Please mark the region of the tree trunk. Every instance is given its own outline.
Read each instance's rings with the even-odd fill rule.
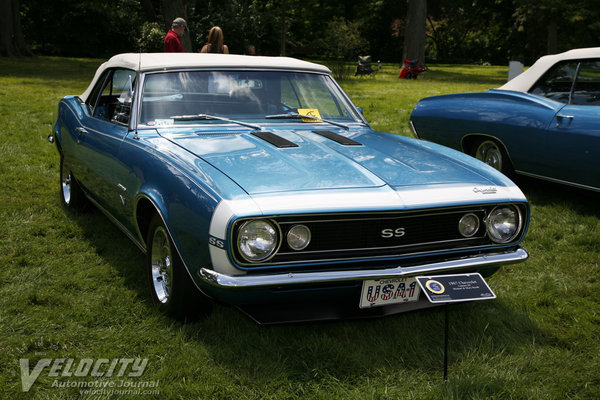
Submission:
[[[552,17],[548,24],[547,29],[548,34],[547,41],[547,54],[556,54],[558,51],[558,30],[557,25],[556,18]]]
[[[151,22],[157,22],[157,16],[151,0],[141,0],[140,3],[141,5],[147,20]]]
[[[31,56],[33,55],[26,44],[23,35],[20,21],[19,4],[19,0],[0,0],[0,56],[4,57],[23,56]]]
[[[178,17],[184,18],[188,22],[187,8],[187,4],[186,0],[162,0],[162,12],[164,19],[166,25],[169,30],[173,20]],[[192,47],[190,35],[189,31],[186,31],[184,35],[180,38],[185,51],[190,52],[192,51]]]
[[[426,30],[427,4],[426,0],[408,0],[408,7],[405,31],[403,55],[403,59],[419,60],[419,66],[424,67],[425,63],[425,48]]]
[[[282,0],[281,6],[280,23],[280,56],[286,56],[286,35],[287,37],[286,15],[287,9],[285,0]]]

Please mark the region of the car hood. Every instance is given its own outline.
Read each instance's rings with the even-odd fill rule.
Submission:
[[[251,195],[279,192],[352,188],[371,188],[384,186],[397,187],[415,185],[447,184],[466,183],[476,185],[502,185],[484,168],[469,166],[462,154],[436,145],[397,135],[362,130],[354,132],[334,129],[334,140],[342,136],[356,142],[343,144],[311,131],[285,130],[269,130],[267,138],[248,132],[230,131],[224,132],[164,129],[159,131],[160,135],[212,165],[230,178]]]

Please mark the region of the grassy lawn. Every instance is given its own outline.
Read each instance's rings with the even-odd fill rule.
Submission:
[[[600,195],[524,179],[517,181],[532,203],[532,222],[524,244],[531,256],[527,262],[504,268],[488,280],[498,299],[450,307],[449,381],[443,382],[444,311],[437,309],[404,314],[381,319],[263,327],[256,325],[232,307],[217,305],[210,316],[198,322],[184,325],[156,315],[151,307],[144,275],[144,255],[97,210],[75,215],[61,208],[58,193],[58,154],[46,139],[56,118],[57,103],[63,95],[83,93],[101,60],[44,58],[0,60],[0,286],[0,398],[106,398],[111,396],[83,395],[77,387],[55,387],[61,383],[97,381],[119,385],[124,377],[54,377],[47,367],[27,393],[22,392],[19,359],[30,359],[29,371],[42,359],[74,359],[75,365],[85,359],[148,359],[143,375],[128,381],[154,383],[160,394],[132,394],[113,398],[291,399],[597,399],[600,392]],[[407,120],[418,98],[436,94],[483,90],[501,85],[507,77],[507,67],[434,65],[416,81],[397,80],[398,66],[384,64],[384,70],[369,78],[353,78],[340,83],[376,129],[410,136]]]

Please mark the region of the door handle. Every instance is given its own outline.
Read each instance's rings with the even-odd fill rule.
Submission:
[[[88,134],[88,132],[85,128],[81,127],[78,127],[74,129],[78,134],[77,139],[77,143],[80,143],[82,138],[83,137]]]
[[[558,128],[560,126],[564,119],[568,119],[571,123],[574,117],[571,115],[556,115],[557,120],[556,124],[556,128]]]

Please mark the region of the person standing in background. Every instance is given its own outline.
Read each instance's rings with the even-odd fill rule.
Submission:
[[[223,44],[223,33],[220,27],[215,26],[210,29],[208,36],[208,40],[206,44],[202,48],[200,52],[203,53],[218,53],[229,54],[229,50],[227,45]]]
[[[164,40],[164,52],[184,52],[184,49],[180,39],[188,28],[186,22],[183,18],[179,17],[173,20],[171,28],[167,34]]]

